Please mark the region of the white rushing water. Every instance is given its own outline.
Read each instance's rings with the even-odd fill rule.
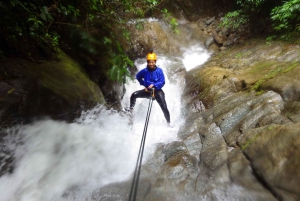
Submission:
[[[137,99],[137,103],[134,109],[134,117],[133,126],[129,125],[129,120],[127,116],[121,115],[115,111],[106,109],[100,105],[82,114],[74,123],[70,123],[48,120],[42,120],[29,125],[9,129],[11,134],[7,139],[6,143],[9,149],[15,152],[16,163],[13,174],[5,175],[0,178],[0,201],[20,201],[89,200],[92,191],[108,183],[129,179],[133,172],[144,127],[146,114],[149,103],[149,99]],[[181,115],[181,94],[184,87],[184,78],[180,77],[174,73],[174,68],[180,67],[184,64],[187,70],[195,67],[195,63],[187,61],[190,56],[204,62],[209,58],[202,56],[207,52],[199,51],[186,52],[177,62],[159,54],[157,64],[164,70],[166,78],[166,84],[163,89],[165,92],[166,100],[171,116],[171,121],[175,128],[168,128],[163,114],[158,104],[154,101],[149,123],[143,161],[153,152],[157,143],[167,143],[177,139],[177,133],[183,122]],[[131,93],[142,88],[136,80],[126,82],[126,91],[122,103],[123,107],[128,107]],[[136,66],[140,70],[146,66],[145,60],[136,60]],[[14,136],[20,136],[21,140],[18,142]]]
[[[206,49],[198,45],[193,45],[195,46],[190,47],[187,49],[185,49],[185,52],[184,52],[182,61],[187,71],[188,71],[200,65],[201,65],[207,61],[211,55]]]

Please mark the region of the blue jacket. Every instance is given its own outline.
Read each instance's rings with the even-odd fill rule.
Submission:
[[[147,88],[152,84],[153,84],[155,89],[158,90],[159,90],[164,86],[165,82],[164,74],[161,68],[157,67],[153,70],[151,70],[147,67],[141,70],[136,76],[136,78],[139,82],[139,83]]]

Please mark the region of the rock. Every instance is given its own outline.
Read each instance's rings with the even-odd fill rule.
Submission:
[[[217,55],[220,51],[220,49],[217,44],[213,43],[212,46],[211,44],[209,48],[208,48],[210,52],[213,52],[212,56]]]
[[[101,90],[105,95],[105,99],[107,103],[116,110],[120,110],[122,109],[121,102],[122,99],[126,89],[123,83],[119,83],[115,81],[109,81],[111,82],[106,82],[105,84],[101,86]]]
[[[299,182],[299,162],[298,157],[293,157],[299,154],[299,140],[298,124],[300,115],[298,91],[298,63],[289,62],[295,53],[295,47],[285,51],[276,43],[267,46],[251,42],[246,45],[242,45],[233,52],[229,49],[222,54],[216,56],[200,68],[187,72],[186,80],[188,80],[184,97],[187,109],[186,126],[179,131],[178,136],[187,146],[190,153],[192,149],[195,155],[199,154],[199,171],[195,188],[197,193],[190,193],[199,199],[203,197],[209,200],[218,199],[221,195],[224,199],[237,200],[299,200],[299,192],[295,184]],[[193,110],[194,105],[200,101],[205,104],[205,111]],[[255,83],[259,83],[263,93],[250,89]],[[193,143],[199,143],[198,148],[193,150]],[[200,142],[194,138],[199,132]],[[235,192],[234,188],[239,188],[243,193]],[[254,48],[249,51],[249,45]],[[280,62],[276,60],[280,57]],[[282,62],[284,59],[287,63]]]
[[[201,29],[203,31],[206,29],[207,25],[206,25],[204,21],[203,23],[203,19],[199,19],[197,22],[198,25]]]
[[[215,21],[215,16],[205,21],[206,24],[209,25],[213,22]]]
[[[130,31],[132,39],[133,39],[132,43],[137,45],[134,46],[133,54],[137,57],[145,58],[145,55],[147,55],[150,49],[155,49],[153,50],[157,53],[164,52],[173,52],[174,49],[176,49],[170,42],[168,38],[166,30],[163,30],[161,25],[160,22],[156,21],[150,22],[145,21],[143,27],[144,25],[144,30],[138,30],[135,28],[135,24],[132,24],[132,25],[129,31]]]
[[[230,173],[230,177],[235,185],[239,185],[239,188],[243,187],[243,193],[234,195],[231,197],[235,197],[237,198],[233,200],[268,200],[273,201],[277,200],[272,194],[271,192],[265,190],[265,187],[258,181],[249,165],[250,165],[248,160],[247,159],[243,154],[240,149],[236,148],[229,151],[229,155],[228,164]]]
[[[184,195],[184,192],[193,192],[194,186],[194,181],[197,175],[196,158],[190,155],[189,154],[185,146],[182,142],[172,142],[164,147],[163,154],[164,152],[164,163],[160,170],[159,179],[155,180],[152,186],[151,192],[147,196],[145,200],[153,200],[155,197],[155,200],[182,200],[182,196]],[[172,191],[175,188],[179,190],[176,192]]]
[[[228,37],[230,33],[229,29],[225,27],[224,26],[221,30],[222,36],[224,36]]]
[[[300,122],[300,102],[298,101],[287,101],[285,104],[284,108],[283,113],[287,118],[291,119],[291,121],[296,122]]]
[[[262,89],[265,90],[272,90],[278,92],[282,96],[285,101],[296,101],[300,99],[300,87],[299,89],[300,83],[300,74],[299,76],[300,65],[294,65],[294,67],[292,66],[290,67],[294,68],[285,73],[274,78],[269,80],[262,84]]]
[[[214,38],[211,36],[207,38],[205,42],[205,47],[207,48],[211,46],[209,45],[212,45],[214,41]]]
[[[61,60],[57,61],[37,63],[31,62],[21,59],[11,60],[2,64],[1,68],[5,70],[10,76],[17,75],[22,78],[15,78],[0,80],[0,91],[2,110],[0,117],[3,122],[8,122],[7,126],[10,126],[16,123],[26,123],[30,122],[35,118],[49,117],[54,119],[65,120],[71,122],[84,109],[88,109],[99,103],[105,104],[104,98],[99,88],[94,82],[90,81],[86,74],[82,70],[78,64],[63,54]],[[9,67],[14,66],[14,68]]]
[[[300,162],[299,157],[294,157],[300,155],[300,123],[295,123],[297,124],[281,125],[271,124],[260,128],[247,131],[240,139],[238,143],[249,159],[250,160],[254,170],[260,179],[263,180],[279,199],[284,200],[300,200],[300,192],[298,185],[300,182],[300,168],[299,170]]]
[[[99,200],[103,201],[120,200],[128,200],[130,192],[132,181],[125,181],[127,182],[122,182],[109,184],[97,190],[93,191],[92,196],[92,200],[98,201]],[[150,191],[151,189],[151,184],[146,180],[140,180],[138,185],[138,189],[136,199],[139,200],[143,200]]]
[[[171,143],[167,145],[166,145],[163,151],[164,159],[165,162],[171,157],[178,154],[187,154],[188,152],[186,147],[184,143],[183,142],[175,141]]]
[[[215,30],[212,30],[212,35],[217,44],[222,45],[223,44],[223,40]]]

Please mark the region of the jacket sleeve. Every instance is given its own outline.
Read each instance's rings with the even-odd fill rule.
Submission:
[[[143,72],[145,70],[141,70],[141,72],[140,70],[136,76],[136,79],[139,81],[140,85],[145,86],[145,83],[143,77],[144,79]]]
[[[159,70],[157,74],[157,76],[158,80],[154,83],[154,87],[159,90],[165,85],[165,79],[163,71],[159,68]]]

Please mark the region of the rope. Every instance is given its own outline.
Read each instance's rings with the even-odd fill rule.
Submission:
[[[142,161],[144,149],[145,144],[146,136],[149,120],[152,107],[152,105],[154,98],[154,88],[152,91],[152,96],[150,96],[150,99],[147,113],[146,118],[143,134],[141,142],[138,156],[134,173],[134,175],[132,183],[129,197],[129,201],[135,201],[136,199],[137,192],[138,188],[139,179],[141,168]]]

